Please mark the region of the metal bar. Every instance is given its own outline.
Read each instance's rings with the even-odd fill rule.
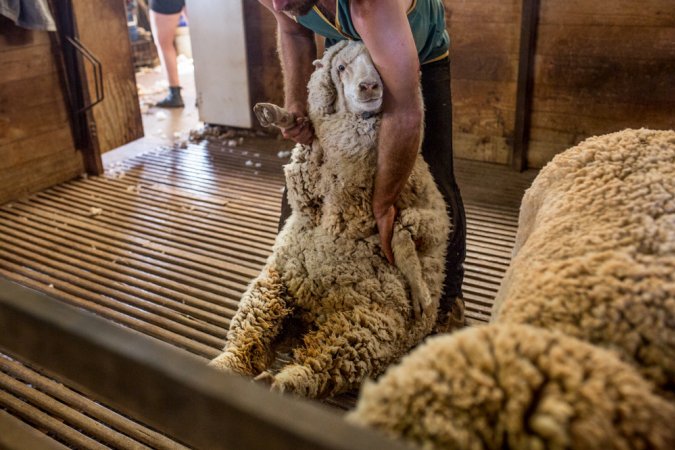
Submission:
[[[44,295],[0,278],[0,346],[8,353],[17,355],[51,373],[67,379],[92,398],[101,400],[198,449],[354,449],[403,449],[407,447],[364,429],[351,426],[334,413],[309,402],[276,395],[241,378],[220,373],[204,365],[203,361],[174,348],[127,330],[86,312],[67,306]]]
[[[66,41],[70,43],[80,54],[92,64],[94,76],[96,99],[90,104],[82,106],[77,112],[81,113],[90,109],[97,104],[104,100],[102,65],[98,59],[75,37],[66,36]]]
[[[521,27],[518,74],[516,108],[515,115],[514,144],[511,161],[512,169],[522,172],[527,169],[527,146],[530,126],[533,82],[533,70],[536,44],[537,28],[539,13],[539,0],[522,0]]]

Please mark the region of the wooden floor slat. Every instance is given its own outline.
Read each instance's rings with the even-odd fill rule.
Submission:
[[[92,281],[118,289],[124,290],[121,284],[125,283],[130,287],[125,291],[133,294],[133,288],[141,289],[157,298],[158,303],[171,307],[187,315],[198,317],[223,326],[222,317],[237,307],[234,302],[227,306],[222,306],[217,303],[221,298],[219,295],[206,292],[186,286],[172,280],[143,271],[118,264],[108,258],[102,258],[98,255],[93,256],[75,249],[61,248],[58,255],[44,249],[49,247],[48,241],[26,235],[22,236],[23,241],[17,241],[11,237],[15,233],[0,224],[0,231],[6,233],[0,240],[5,240],[9,243],[8,248],[13,245],[62,262],[76,264],[71,256],[75,256],[82,262],[79,266],[90,269],[92,274],[99,275],[92,277]]]
[[[162,279],[173,280],[215,294],[208,299],[213,303],[222,303],[227,306],[236,308],[241,294],[241,286],[249,278],[234,276],[230,272],[176,256],[168,255],[141,245],[136,245],[122,241],[114,236],[108,237],[83,229],[68,227],[66,222],[59,224],[37,215],[31,216],[31,226],[27,227],[21,217],[12,215],[0,209],[0,220],[4,219],[4,224],[11,224],[16,227],[14,231],[20,235],[34,235],[42,237],[57,247],[70,247],[82,252],[98,255],[120,265],[137,268],[144,271],[144,273],[161,275]]]
[[[173,221],[183,224],[189,224],[194,227],[214,235],[223,234],[225,230],[242,233],[246,233],[247,237],[268,245],[272,245],[276,237],[277,227],[273,226],[265,228],[255,228],[256,223],[243,221],[241,217],[237,216],[228,220],[226,216],[214,217],[211,211],[205,211],[200,207],[191,209],[181,208],[171,209],[171,205],[164,201],[156,195],[149,199],[145,199],[127,192],[110,191],[109,186],[100,185],[98,180],[94,178],[91,182],[81,187],[90,193],[103,194],[108,194],[115,205],[138,208],[140,206],[145,213],[155,217],[166,217]],[[162,200],[162,208],[155,206]]]
[[[124,242],[130,242],[137,246],[149,248],[160,254],[167,254],[190,261],[200,263],[220,270],[228,274],[228,278],[235,278],[239,280],[249,280],[258,273],[257,267],[252,269],[250,264],[243,265],[241,261],[227,257],[220,253],[209,252],[199,248],[173,242],[169,239],[150,239],[152,236],[119,226],[102,226],[92,220],[65,214],[62,210],[35,201],[37,197],[33,197],[30,204],[17,203],[14,208],[44,217],[55,222],[60,221],[75,228],[94,231],[97,235],[112,236]],[[29,226],[32,219],[28,216],[23,216]]]
[[[240,245],[245,242],[255,250],[259,249],[262,254],[267,254],[274,242],[275,234],[269,233],[261,233],[244,227],[232,226],[225,227],[221,224],[216,225],[199,220],[199,218],[194,215],[200,211],[190,211],[192,215],[174,213],[131,199],[109,193],[107,198],[96,196],[93,202],[107,212],[112,212],[114,216],[134,217],[142,214],[143,219],[152,223],[164,226],[168,223],[177,230],[182,231],[190,230],[193,234],[211,240],[222,237],[226,230],[232,242]],[[84,190],[73,187],[63,194],[64,199],[69,197],[78,202],[87,202]],[[95,187],[90,184],[85,187],[90,192],[96,192]],[[53,190],[57,195],[61,191],[57,188]],[[104,191],[98,191],[99,195],[107,193]],[[143,206],[139,212],[139,205]]]
[[[259,273],[275,242],[283,181],[282,165],[289,159],[278,157],[269,142],[259,147],[255,139],[233,148],[217,143],[190,145],[185,149],[158,149],[108,167],[105,176],[80,179],[48,189],[34,196],[0,207],[0,274],[51,296],[178,347],[206,359],[214,357],[222,347],[229,323],[249,282]],[[510,259],[515,237],[520,197],[535,174],[516,174],[502,167],[457,159],[454,169],[464,197],[467,217],[467,251],[464,288],[467,322],[474,325],[488,321],[493,301]],[[31,423],[51,433],[68,445],[89,448],[98,440],[130,439],[139,445],[161,448],[174,443],[158,435],[133,434],[133,424],[119,425],[116,417],[85,412],[81,402],[96,404],[84,398],[74,401],[71,393],[65,399],[41,380],[41,393],[34,395],[7,377],[18,377],[25,385],[32,384],[25,372],[0,358],[0,405],[24,420],[38,410]],[[89,429],[87,436],[57,430],[67,419],[43,395],[54,397],[94,419],[84,419],[78,427]],[[354,392],[325,402],[343,410],[352,407],[357,399]],[[477,185],[475,180],[484,180],[493,177],[493,196],[488,195],[489,186]],[[21,399],[13,394],[30,395],[33,400]],[[92,214],[92,208],[102,208],[100,214]]]
[[[46,430],[57,439],[70,445],[88,449],[114,448],[125,449],[185,449],[186,447],[98,403],[52,379],[43,375],[14,359],[0,353],[0,405],[28,422]]]
[[[130,235],[141,238],[158,245],[176,248],[181,250],[196,251],[216,259],[220,258],[240,264],[247,262],[249,267],[256,267],[266,259],[262,256],[248,254],[232,245],[218,245],[217,241],[210,239],[206,242],[196,239],[187,233],[177,232],[165,225],[159,226],[149,221],[145,221],[140,218],[114,214],[110,215],[103,213],[93,218],[89,217],[90,205],[73,205],[72,201],[46,192],[36,195],[30,202],[36,205],[40,205],[45,209],[57,210],[61,213],[72,214],[79,217],[82,222],[94,227],[119,231],[123,230]]]
[[[81,285],[99,287],[106,289],[101,293],[114,295],[116,291],[130,297],[144,298],[166,309],[166,313],[162,314],[161,310],[154,310],[158,315],[173,315],[168,312],[176,310],[178,321],[183,316],[187,318],[184,323],[208,333],[217,335],[220,331],[219,327],[208,326],[204,321],[222,326],[226,325],[224,318],[229,311],[224,308],[214,305],[209,305],[203,301],[199,301],[192,296],[184,294],[177,289],[168,289],[160,285],[144,281],[137,276],[137,272],[116,267],[112,270],[105,267],[107,263],[69,249],[63,248],[56,252],[50,251],[47,246],[41,245],[42,241],[23,236],[23,240],[17,240],[11,236],[12,232],[0,224],[0,232],[6,230],[6,234],[0,235],[0,241],[6,245],[5,250],[15,255],[20,255],[58,267],[70,268],[66,272],[76,277]],[[73,252],[77,258],[70,256]]]

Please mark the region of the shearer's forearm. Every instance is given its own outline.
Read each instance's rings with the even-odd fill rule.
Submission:
[[[316,47],[313,35],[302,33],[284,31],[280,29],[279,31],[278,45],[284,78],[284,104],[285,108],[295,112],[300,111],[305,111],[307,100],[307,85],[313,69],[312,63],[316,56]]]
[[[420,143],[420,133],[423,116],[423,108],[419,90],[419,63],[415,43],[406,14],[408,6],[408,2],[387,0],[351,0],[350,5],[354,26],[362,38],[383,81],[384,90],[383,113],[378,145],[378,160],[373,199],[373,211],[378,222],[378,229],[382,233],[387,224],[381,219],[388,216],[389,226],[393,223],[393,214],[391,209],[411,173]]]
[[[377,167],[373,197],[373,214],[378,217],[385,213],[395,202],[404,186],[413,168],[419,148],[421,137],[420,133],[422,118],[421,112],[413,112],[406,114],[392,114],[383,116],[379,135]]]

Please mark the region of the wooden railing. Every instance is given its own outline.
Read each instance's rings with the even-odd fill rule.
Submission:
[[[23,360],[57,378],[68,381],[74,387],[97,401],[105,402],[189,446],[200,449],[346,449],[402,449],[406,447],[367,430],[352,426],[331,410],[308,401],[274,394],[246,379],[221,373],[206,366],[203,361],[181,350],[60,302],[45,295],[0,278],[0,350]]]

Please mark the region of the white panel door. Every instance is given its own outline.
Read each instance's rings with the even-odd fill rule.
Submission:
[[[252,128],[251,119],[244,22],[242,1],[252,0],[186,0],[195,72],[195,80],[200,121],[208,123],[245,128]]]

